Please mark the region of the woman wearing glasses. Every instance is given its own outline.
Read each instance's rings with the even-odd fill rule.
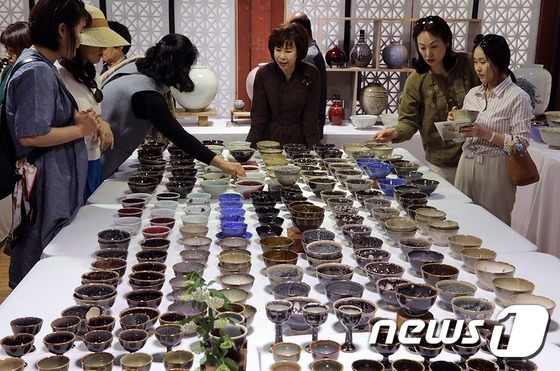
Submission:
[[[475,70],[482,84],[470,90],[465,98],[463,108],[480,112],[472,127],[465,127],[460,130],[468,136],[463,145],[463,153],[460,159],[455,184],[459,189],[472,198],[473,202],[484,207],[509,226],[511,222],[511,213],[514,204],[516,187],[511,183],[505,149],[512,143],[516,147],[527,147],[530,134],[530,121],[533,116],[529,95],[516,85],[515,77],[509,68],[510,60],[510,49],[505,39],[501,36],[489,34],[485,36],[479,35],[475,38],[475,48],[473,53]],[[448,118],[454,118],[451,111]]]
[[[101,60],[105,48],[116,45],[128,45],[127,41],[109,28],[107,21],[101,10],[86,4],[86,9],[92,18],[92,24],[88,27],[83,29],[81,43],[73,59],[61,58],[57,66],[60,74],[67,88],[76,99],[79,109],[93,108],[93,112],[100,118],[100,125],[98,131],[92,135],[86,137],[85,141],[88,152],[88,169],[86,186],[84,192],[84,200],[87,200],[103,181],[103,174],[100,157],[102,151],[113,147],[113,134],[108,123],[101,118],[101,103],[103,96],[100,86],[100,77],[96,70],[94,65]]]
[[[455,106],[462,106],[464,98],[468,91],[479,83],[473,68],[471,55],[465,53],[453,52],[452,47],[452,33],[447,23],[441,18],[437,16],[431,16],[417,20],[413,30],[413,38],[417,46],[418,59],[413,58],[412,64],[416,71],[411,73],[406,81],[399,109],[399,121],[395,127],[386,129],[376,133],[373,137],[376,141],[398,143],[411,139],[415,132],[419,130],[429,167],[453,184],[457,166],[461,153],[461,144],[443,140],[435,127],[434,122],[446,121],[448,112]]]
[[[55,61],[62,57],[72,60],[81,41],[81,30],[92,21],[81,0],[39,0],[31,10],[29,17],[30,35],[33,47],[24,50],[16,62],[14,68],[22,61],[30,59],[34,61],[22,65],[11,77],[6,90],[6,118],[18,160],[18,172],[23,175],[14,194],[14,225],[16,239],[12,244],[9,278],[10,287],[15,287],[40,258],[44,248],[60,230],[70,222],[83,202],[83,195],[86,178],[87,154],[84,137],[97,131],[97,120],[87,111],[78,111],[71,95],[67,93],[54,65]]]

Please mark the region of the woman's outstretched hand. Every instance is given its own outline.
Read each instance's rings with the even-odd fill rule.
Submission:
[[[394,128],[388,128],[378,132],[373,135],[373,140],[374,140],[381,143],[385,143],[391,141],[399,137],[398,131]]]
[[[215,166],[221,169],[224,173],[229,174],[235,179],[239,176],[246,176],[246,173],[240,163],[236,162],[231,162],[224,160],[220,155],[216,155],[211,162],[210,165]]]

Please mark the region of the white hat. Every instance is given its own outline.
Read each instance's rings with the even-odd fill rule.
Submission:
[[[81,45],[97,47],[108,47],[127,46],[131,44],[117,33],[110,29],[107,21],[102,11],[94,6],[89,5],[85,5],[86,10],[90,13],[92,20],[91,25],[88,27],[83,29]]]

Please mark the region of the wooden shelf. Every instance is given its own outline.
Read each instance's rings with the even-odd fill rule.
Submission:
[[[393,87],[389,94],[396,94],[395,87],[402,91],[408,74],[415,70],[410,67],[410,61],[414,56],[418,58],[412,35],[413,29],[417,18],[364,18],[342,17],[319,18],[318,30],[319,28],[318,44],[325,54],[333,45],[326,45],[325,40],[332,40],[332,35],[325,35],[325,30],[332,29],[334,24],[338,24],[340,30],[345,29],[345,23],[350,21],[350,29],[355,29],[356,22],[361,24],[366,33],[366,42],[372,50],[372,60],[368,66],[364,68],[351,66],[341,67],[327,67],[328,78],[327,83],[327,98],[331,100],[334,95],[339,95],[345,103],[345,109],[346,119],[356,114],[358,98],[361,89],[366,85],[366,74],[376,73],[381,83],[391,78],[391,82],[383,85]],[[407,65],[396,69],[387,68],[382,59],[382,51],[388,39],[396,38],[406,47],[409,53]],[[474,43],[474,39],[477,34],[481,33],[482,23],[481,19],[444,19],[449,25],[458,24],[466,26],[463,31],[467,49],[471,50]],[[398,35],[388,34],[389,30],[399,30],[394,32]],[[398,81],[394,82],[395,74],[399,74]]]
[[[217,116],[217,112],[215,108],[211,107],[207,107],[204,111],[188,111],[183,108],[175,108],[175,116],[191,116],[198,117],[198,126],[208,126],[208,117]]]

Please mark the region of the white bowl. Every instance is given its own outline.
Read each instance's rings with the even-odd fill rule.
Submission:
[[[178,203],[177,201],[167,200],[160,200],[155,202],[154,207],[156,209],[169,209],[175,211],[178,205]]]
[[[560,111],[548,111],[543,113],[546,116],[549,126],[560,126]]]
[[[383,125],[385,125],[387,128],[390,127],[396,126],[398,122],[398,113],[392,113],[390,114],[381,114],[380,117],[382,121]]]
[[[209,220],[208,216],[200,215],[182,215],[181,218],[183,225],[195,224],[208,226],[207,225]]]
[[[356,128],[356,129],[365,130],[369,129],[374,126],[378,117],[375,115],[354,115],[349,117],[352,123]]]
[[[185,213],[185,215],[203,215],[208,217],[210,215],[211,209],[210,205],[191,205],[184,207],[183,210]]]
[[[175,218],[175,210],[163,208],[157,208],[150,211],[150,217],[152,218],[167,217],[171,218]]]
[[[544,127],[538,129],[540,132],[542,138],[545,143],[551,146],[560,147],[560,127]]]
[[[139,231],[142,224],[142,219],[138,217],[119,217],[114,219],[114,224],[117,226],[125,226],[134,228],[134,230],[133,234],[137,234]]]
[[[239,176],[238,177],[239,180],[254,180],[265,181],[266,175],[266,173],[262,171],[247,171],[245,177]]]

